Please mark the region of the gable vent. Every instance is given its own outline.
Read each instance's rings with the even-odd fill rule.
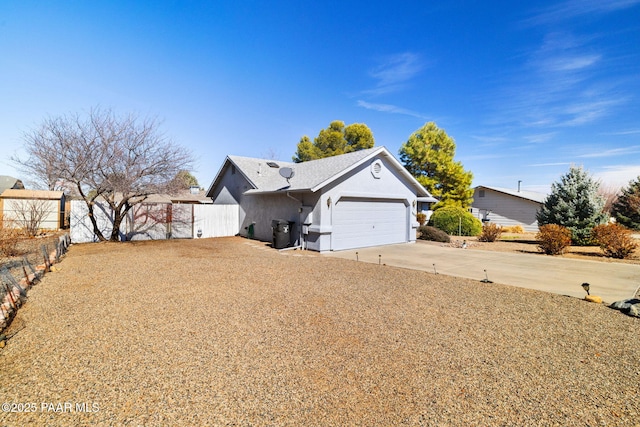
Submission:
[[[383,169],[383,165],[381,160],[378,159],[371,163],[371,172],[374,178],[378,179],[382,176],[381,175]]]

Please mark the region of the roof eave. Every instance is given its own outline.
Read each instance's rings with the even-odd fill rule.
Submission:
[[[321,189],[332,182],[348,173],[365,162],[380,154],[384,155],[387,159],[393,163],[396,168],[411,184],[416,190],[417,195],[421,197],[433,197],[428,192],[399,162],[384,146],[380,146],[377,150],[373,151],[367,156],[361,159],[343,170],[339,173],[311,188],[310,191],[315,192]]]

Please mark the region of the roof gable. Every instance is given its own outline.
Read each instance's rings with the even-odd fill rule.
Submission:
[[[385,157],[416,191],[419,196],[430,196],[426,189],[416,181],[385,147],[381,146],[330,157],[299,163],[285,162],[235,156],[228,156],[206,194],[212,196],[213,190],[227,168],[234,165],[253,187],[246,193],[268,193],[282,191],[308,191],[315,192],[333,182],[365,162],[379,155]],[[294,175],[288,180],[279,174],[282,167],[288,167],[293,169]]]

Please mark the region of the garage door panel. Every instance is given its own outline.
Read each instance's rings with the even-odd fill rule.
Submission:
[[[340,200],[336,205],[333,214],[332,249],[337,250],[397,243],[403,243],[407,241],[408,233],[407,208],[404,203],[400,201],[361,199]]]

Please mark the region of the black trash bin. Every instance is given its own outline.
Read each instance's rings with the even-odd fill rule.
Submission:
[[[282,249],[288,247],[290,244],[290,226],[289,221],[281,219],[272,220],[273,238],[273,247],[277,249]]]

